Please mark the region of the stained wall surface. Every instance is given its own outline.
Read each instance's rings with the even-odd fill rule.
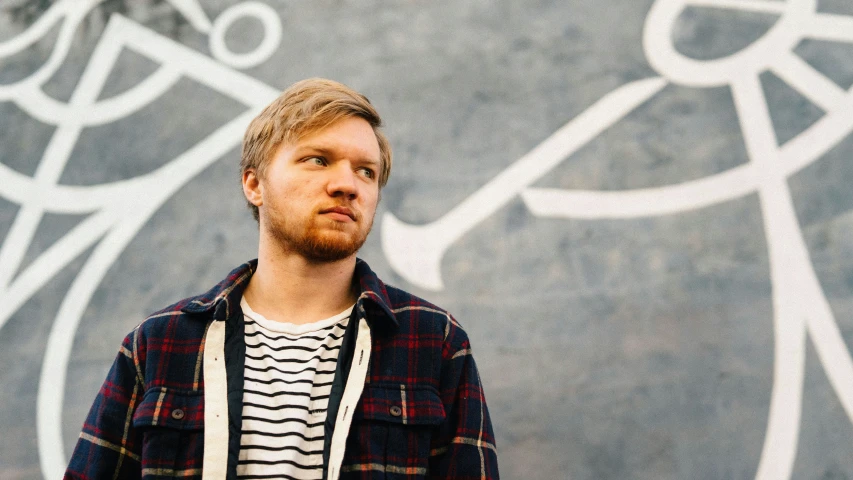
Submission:
[[[396,156],[363,257],[386,282],[414,292],[452,311],[471,336],[497,435],[501,474],[507,479],[836,479],[853,477],[853,134],[853,3],[846,0],[552,0],[226,1],[11,0],[0,3],[0,427],[0,479],[58,478],[79,432],[79,428],[124,336],[149,313],[186,296],[203,292],[257,252],[257,229],[241,197],[237,166],[242,133],[251,116],[295,80],[316,76],[337,79],[365,93],[381,112]]]

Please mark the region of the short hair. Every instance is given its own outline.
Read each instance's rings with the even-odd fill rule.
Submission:
[[[383,121],[367,97],[336,81],[319,78],[310,78],[293,84],[253,119],[246,130],[243,141],[240,168],[241,176],[249,169],[254,169],[258,178],[263,178],[266,168],[276,151],[282,143],[295,141],[308,134],[324,128],[341,119],[351,117],[360,117],[367,121],[372,127],[380,149],[380,170],[378,179],[379,187],[384,187],[390,175],[392,156],[390,144],[380,129]],[[256,221],[259,219],[258,207],[247,201]]]

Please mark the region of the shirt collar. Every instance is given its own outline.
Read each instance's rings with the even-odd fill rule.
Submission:
[[[369,321],[385,322],[396,328],[399,324],[397,319],[390,306],[391,302],[388,296],[387,290],[385,285],[371,269],[367,263],[361,259],[357,259],[354,274],[354,280],[359,282],[360,293],[357,305],[361,305]]]
[[[188,299],[186,305],[181,308],[182,312],[193,314],[213,313],[213,320],[225,320],[233,316],[237,312],[244,291],[257,267],[257,258],[241,265],[230,272],[228,276],[204,294]]]
[[[213,320],[226,320],[236,314],[240,308],[240,301],[244,291],[257,267],[257,258],[241,265],[230,272],[228,276],[204,294],[188,299],[181,311],[192,314],[213,313]],[[390,306],[390,302],[385,285],[363,260],[357,258],[353,279],[359,286],[360,293],[357,301],[356,308],[366,315],[369,321],[389,324],[395,327],[400,326]]]

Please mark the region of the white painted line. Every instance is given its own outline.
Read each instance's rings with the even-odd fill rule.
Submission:
[[[61,3],[56,4],[46,12],[47,19],[42,23],[38,21],[20,37],[14,37],[5,43],[6,48],[0,54],[0,58],[14,54],[31,43],[40,39],[47,33],[60,16],[65,16],[65,20],[59,32],[54,49],[45,64],[29,76],[17,82],[0,86],[0,100],[12,98],[20,88],[44,85],[56,72],[64,61],[70,48],[77,26],[92,8],[104,0],[65,0]]]
[[[111,22],[120,33],[125,46],[158,62],[178,68],[185,76],[235,99],[249,106],[264,107],[280,94],[279,90],[249,76],[217,63],[211,59],[191,49],[140,25],[118,14],[111,16]]]
[[[811,164],[837,145],[853,131],[853,92],[849,92],[833,109],[807,129],[782,147],[779,158],[779,167],[785,176],[789,176]]]
[[[776,160],[778,153],[778,143],[773,123],[761,83],[757,75],[746,75],[732,84],[732,94],[746,148],[751,162],[755,164],[759,171],[765,178],[772,179],[782,177],[774,172],[779,170]]]
[[[130,217],[117,228],[112,230],[105,240],[99,243],[75,279],[63,300],[47,340],[39,382],[39,388],[37,400],[37,436],[41,469],[45,479],[62,478],[67,462],[64,452],[61,430],[63,405],[68,362],[75,333],[90,299],[106,272],[144,223],[144,219],[137,217]]]
[[[818,40],[832,41],[853,43],[853,17],[847,16],[823,13],[819,13],[811,17],[803,19],[803,26],[805,35],[810,38]]]
[[[77,123],[85,127],[95,126],[110,123],[125,117],[151,103],[165,93],[181,78],[182,74],[179,70],[171,67],[161,67],[153,74],[138,84],[126,91],[113,97],[94,103],[91,108],[77,109],[67,104],[54,99],[46,94],[38,87],[29,88],[20,91],[18,96],[13,99],[18,106],[32,117],[46,124],[55,125]]]
[[[695,210],[745,196],[756,192],[759,180],[752,165],[746,164],[715,175],[692,181],[662,187],[619,191],[600,191],[529,188],[521,193],[522,200],[535,216],[583,219],[622,218],[631,218],[666,215]]]
[[[108,210],[104,210],[92,215],[76,226],[67,234],[52,245],[15,278],[14,282],[5,289],[0,289],[0,297],[4,298],[4,304],[0,310],[0,331],[14,313],[32,296],[75,258],[99,239],[115,224],[115,220],[119,215]]]
[[[440,264],[444,251],[463,235],[510,201],[531,184],[539,179],[580,148],[661,90],[667,83],[659,77],[633,82],[617,89],[604,97],[557,131],[439,219],[429,225],[409,225],[400,221],[390,213],[384,214],[381,234],[383,249],[392,267],[409,282],[431,290],[439,290],[443,288],[440,270]]]
[[[797,91],[825,112],[832,111],[846,98],[846,92],[834,82],[816,70],[803,59],[792,52],[780,58],[772,67],[773,72]]]
[[[745,47],[729,55],[711,60],[700,60],[689,57],[679,52],[674,43],[684,10],[697,2],[685,0],[657,0],[652,6],[646,19],[643,34],[644,51],[651,66],[671,82],[696,87],[729,86],[745,76],[756,75],[770,67],[776,59],[790,51],[800,42],[802,35],[800,19],[814,13],[813,0],[789,0],[784,3],[784,15],[763,35]],[[714,6],[732,8],[733,2],[713,2]],[[737,1],[746,5],[760,5],[755,2]]]
[[[212,27],[211,23],[198,0],[166,0],[189,20],[190,24],[197,30],[203,33],[209,33]]]
[[[689,0],[688,6],[735,10],[753,12],[775,14],[782,14],[787,7],[786,2],[770,0]]]
[[[810,310],[806,316],[808,331],[811,337],[817,354],[825,370],[830,383],[835,391],[844,410],[849,420],[853,423],[853,360],[835,319],[830,306],[823,291],[819,288],[814,288],[809,291],[802,292],[808,296]],[[813,273],[810,282],[812,286],[819,286],[819,280]]]
[[[234,68],[244,69],[256,66],[266,61],[278,49],[282,36],[282,28],[278,13],[269,6],[263,3],[254,1],[247,1],[234,5],[223,11],[215,21],[209,37],[209,47],[214,57],[221,62]],[[263,37],[259,45],[253,51],[242,53],[235,53],[228,49],[225,40],[225,35],[227,31],[234,22],[245,17],[252,17],[261,22],[263,29]]]
[[[68,15],[71,11],[75,9],[75,0],[63,0],[52,5],[31,25],[23,33],[4,41],[0,42],[0,57],[6,57],[14,55],[33,45],[47,35],[55,24],[62,18]],[[98,1],[90,1],[84,2],[80,0],[79,5],[83,5],[94,6]]]
[[[797,446],[801,424],[803,384],[805,357],[805,313],[799,300],[802,290],[807,287],[807,272],[811,267],[785,178],[770,178],[761,186],[760,195],[765,234],[767,239],[772,289],[774,350],[773,379],[765,439],[755,480],[777,480],[790,478],[797,452]],[[766,164],[772,164],[772,159],[767,159]]]

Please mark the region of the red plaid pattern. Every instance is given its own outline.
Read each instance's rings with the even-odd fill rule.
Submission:
[[[498,479],[498,468],[494,437],[483,392],[466,333],[447,312],[401,290],[383,284],[362,260],[357,263],[356,274],[363,292],[356,308],[365,315],[371,328],[372,349],[366,383],[348,436],[341,474],[341,479],[412,478]],[[148,318],[124,339],[118,355],[90,411],[66,473],[66,479],[201,478],[203,450],[204,403],[202,365],[205,331],[210,322],[240,314],[239,300],[256,264],[251,262],[236,269],[208,293],[182,301]],[[239,444],[239,438],[229,438],[229,443]]]

